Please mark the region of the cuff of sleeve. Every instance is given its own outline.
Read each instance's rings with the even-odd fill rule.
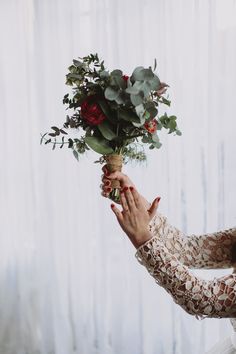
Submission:
[[[155,249],[162,244],[157,236],[153,236],[152,238],[147,241],[139,247],[138,248],[135,254],[136,259],[137,259],[140,264],[144,265],[148,263],[154,258],[153,255],[153,249]]]
[[[160,213],[158,211],[149,223],[149,232],[150,230],[151,234],[157,236],[158,234],[160,239],[164,237],[160,231],[166,223],[167,218],[163,215]]]

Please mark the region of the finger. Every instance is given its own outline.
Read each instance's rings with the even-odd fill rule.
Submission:
[[[104,189],[103,189],[105,193],[110,194],[110,193],[112,190],[112,188],[110,187],[104,187]]]
[[[101,188],[106,187],[110,187],[111,185],[111,181],[105,178],[102,180],[102,184],[100,184]]]
[[[119,209],[113,204],[111,204],[111,208],[114,213],[116,216],[118,220],[118,221],[122,222],[123,218],[123,216]]]
[[[103,190],[101,193],[101,195],[106,198],[109,196],[109,194],[104,192]]]
[[[152,203],[150,208],[149,209],[149,213],[150,219],[152,219],[156,213],[159,203],[161,198],[159,197],[157,197]]]
[[[130,187],[125,187],[124,190],[124,192],[126,200],[127,203],[130,211],[134,209],[135,208],[136,210],[136,207],[133,196],[130,189],[128,188]]]
[[[123,189],[122,191],[121,189],[120,195],[120,199],[121,205],[123,209],[122,213],[123,212],[127,212],[129,211],[129,207],[126,200],[124,193]]]
[[[132,194],[133,198],[136,208],[139,208],[141,203],[141,200],[140,195],[137,190],[133,187],[131,185],[130,190]]]
[[[108,172],[107,165],[106,163],[102,168],[102,170],[104,173],[105,174]]]
[[[114,171],[116,172],[109,173],[109,175],[106,174],[106,178],[114,180],[113,179],[120,181],[121,185],[134,185],[127,175],[126,175],[119,171]]]

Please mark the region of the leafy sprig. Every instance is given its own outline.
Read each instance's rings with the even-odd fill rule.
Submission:
[[[138,153],[135,146],[145,144],[149,144],[149,149],[160,148],[161,144],[157,133],[162,129],[167,129],[169,134],[181,135],[174,115],[168,116],[166,112],[163,116],[158,117],[159,106],[162,105],[170,106],[171,103],[168,97],[163,97],[168,85],[160,81],[158,77],[154,72],[156,68],[156,59],[154,65],[154,69],[140,66],[135,69],[130,77],[125,76],[120,69],[116,69],[110,72],[105,68],[104,62],[99,59],[98,54],[91,54],[82,58],[74,59],[72,65],[69,66],[66,78],[66,84],[72,87],[72,94],[68,93],[64,95],[63,100],[67,110],[72,110],[73,114],[68,114],[62,128],[55,126],[51,127],[52,131],[42,136],[41,143],[52,144],[53,150],[57,145],[61,148],[66,145],[73,150],[74,156],[78,159],[80,155],[91,149],[100,154],[104,155],[116,152],[122,154],[126,157],[126,161],[134,159],[141,160],[141,161],[146,159],[144,151]],[[88,124],[81,113],[81,105],[90,98],[92,99],[107,118],[97,125]],[[84,135],[79,138],[72,139],[70,136],[66,141],[70,128],[77,131],[84,131]],[[153,120],[155,117],[157,124],[157,130],[151,133],[145,125]]]

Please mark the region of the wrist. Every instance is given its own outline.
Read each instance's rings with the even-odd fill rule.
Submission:
[[[153,237],[151,233],[148,231],[146,232],[145,233],[136,235],[135,240],[133,243],[136,249],[140,247],[142,245],[148,241]]]

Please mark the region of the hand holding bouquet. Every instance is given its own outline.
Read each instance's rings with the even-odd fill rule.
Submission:
[[[73,60],[73,64],[68,68],[69,72],[66,76],[66,84],[72,86],[72,94],[67,93],[63,98],[63,102],[72,112],[67,118],[62,128],[51,126],[52,131],[43,135],[40,142],[51,143],[54,150],[58,143],[61,149],[65,144],[70,148],[77,159],[88,150],[92,150],[101,155],[96,162],[105,163],[110,172],[122,171],[122,164],[131,160],[142,161],[147,159],[142,144],[148,144],[150,149],[159,149],[161,145],[157,132],[163,128],[167,129],[169,133],[181,134],[177,126],[176,117],[166,115],[158,116],[158,108],[160,104],[170,106],[170,101],[164,97],[168,85],[160,81],[158,77],[154,72],[156,68],[156,61],[153,69],[140,66],[135,68],[131,76],[124,75],[122,71],[117,69],[110,72],[105,69],[104,62],[99,59],[97,54],[91,54],[78,60]],[[115,201],[119,201],[119,192],[120,186],[119,181],[113,180],[109,197]],[[83,133],[74,138],[70,137],[68,130]],[[68,136],[67,141],[64,136]]]

